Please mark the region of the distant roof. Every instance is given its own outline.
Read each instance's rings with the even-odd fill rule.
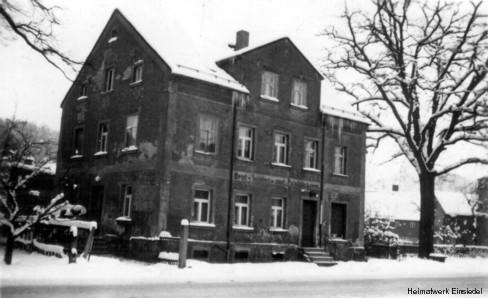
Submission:
[[[420,200],[418,192],[383,191],[365,191],[365,209],[372,214],[382,217],[392,218],[398,220],[406,220],[419,221],[420,217]]]
[[[315,66],[296,45],[290,37],[286,36],[282,36],[280,37],[274,38],[265,42],[259,43],[255,45],[246,47],[236,51],[234,51],[217,60],[217,63],[238,56],[242,55],[268,45],[279,41],[287,39],[288,40],[292,43],[295,48],[297,48],[300,53],[305,59],[314,69],[321,78],[323,78],[322,72]]]
[[[418,221],[420,218],[420,195],[418,191],[365,191],[365,206],[367,211],[375,215],[383,217],[390,217],[399,220],[413,220]],[[472,214],[467,198],[467,194],[461,192],[445,191],[437,191],[436,196],[437,200],[445,213],[451,216],[471,216]]]
[[[351,109],[348,109],[348,110],[335,107],[331,106],[323,106],[322,109],[323,113],[329,115],[343,118],[359,122],[367,124],[371,124],[371,122],[365,117],[359,113],[355,112]]]
[[[473,215],[471,208],[468,202],[468,199],[473,199],[472,195],[459,192],[450,192],[444,191],[442,192],[437,192],[436,196],[439,203],[446,214],[453,216],[469,216]]]
[[[217,66],[215,62],[218,54],[212,52],[209,47],[202,44],[193,39],[174,17],[162,16],[158,14],[148,15],[140,15],[127,11],[122,12],[116,8],[114,14],[118,13],[127,19],[149,44],[169,66],[173,74],[180,75],[215,84],[249,94],[249,90],[222,69]]]

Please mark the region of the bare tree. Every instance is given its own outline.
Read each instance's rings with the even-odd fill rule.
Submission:
[[[55,6],[51,7],[43,4],[42,0],[25,0],[21,1],[3,0],[0,3],[0,28],[2,35],[17,37],[21,38],[31,49],[43,56],[47,62],[61,71],[66,78],[70,79],[64,68],[66,65],[74,71],[74,66],[80,63],[70,58],[57,47],[53,32],[53,28],[60,24],[55,12],[61,8]]]
[[[371,121],[369,139],[375,148],[385,140],[390,139],[395,143],[398,150],[390,159],[405,157],[415,169],[419,177],[421,198],[421,213],[419,233],[419,257],[428,257],[433,250],[435,195],[435,180],[437,176],[447,173],[464,165],[477,163],[488,164],[488,159],[471,154],[472,150],[459,152],[458,159],[449,164],[444,164],[445,153],[464,143],[486,146],[488,124],[487,93],[488,37],[487,26],[480,11],[480,3],[449,3],[441,0],[434,3],[429,1],[373,0],[371,12],[345,10],[346,30],[328,29],[324,32],[336,45],[328,54],[326,65],[326,75],[338,90],[352,97],[359,112]]]
[[[0,122],[0,226],[6,226],[7,242],[4,259],[6,264],[11,264],[14,240],[35,224],[43,220],[54,216],[65,207],[70,206],[68,202],[63,200],[64,194],[59,194],[44,206],[40,204],[29,210],[23,207],[18,195],[21,190],[26,187],[33,178],[43,172],[48,171],[45,167],[49,162],[53,161],[55,156],[48,151],[49,147],[46,140],[39,142],[33,138],[34,133],[25,122],[12,119],[8,119]]]

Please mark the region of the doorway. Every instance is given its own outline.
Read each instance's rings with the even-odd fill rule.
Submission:
[[[332,203],[331,206],[331,236],[341,238],[345,239],[346,234],[347,204],[336,203]]]
[[[100,185],[96,185],[98,186],[93,186],[92,189],[91,198],[88,213],[88,215],[91,220],[95,220],[99,224],[101,223],[102,215],[103,204],[104,194],[104,186]]]
[[[314,239],[316,223],[317,205],[317,201],[307,200],[303,200],[302,220],[301,247],[314,247]]]

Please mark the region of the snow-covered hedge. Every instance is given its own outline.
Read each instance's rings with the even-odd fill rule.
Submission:
[[[465,257],[483,257],[488,258],[488,246],[468,245],[464,246],[460,244],[456,245],[444,244],[434,244],[434,252],[445,254],[450,256]]]

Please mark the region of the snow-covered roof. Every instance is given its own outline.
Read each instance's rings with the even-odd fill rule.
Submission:
[[[281,36],[264,42],[258,43],[254,45],[242,48],[242,49],[229,53],[217,60],[217,63],[237,56],[250,52],[254,50],[283,39],[287,39],[298,49],[299,49],[290,37],[286,36]],[[322,72],[319,70],[303,52],[299,50],[302,55],[307,61],[322,78],[323,78]]]
[[[420,198],[418,192],[385,191],[365,191],[365,209],[373,215],[376,215],[381,217],[392,218],[398,220],[406,220],[419,221],[420,217],[419,206],[420,208]]]
[[[365,202],[366,210],[375,215],[383,217],[390,217],[399,220],[414,220],[418,221],[420,218],[420,193],[417,191],[365,191]],[[462,192],[444,191],[436,191],[436,198],[445,213],[451,216],[472,216],[471,208],[468,203],[467,197],[469,195]]]
[[[344,109],[328,105],[322,107],[322,112],[328,115],[334,116],[351,120],[367,124],[371,124],[371,122],[365,117],[358,113],[348,109]]]
[[[461,192],[457,192],[441,191],[436,193],[437,200],[445,213],[452,216],[473,216],[472,211],[467,199],[473,199],[470,194],[466,194]]]
[[[184,76],[215,84],[245,93],[249,93],[248,89],[216,65],[215,61],[218,57],[210,45],[206,45],[197,39],[192,37],[179,23],[176,17],[168,15],[155,14],[145,15],[118,10],[134,27],[170,67],[173,74]]]

